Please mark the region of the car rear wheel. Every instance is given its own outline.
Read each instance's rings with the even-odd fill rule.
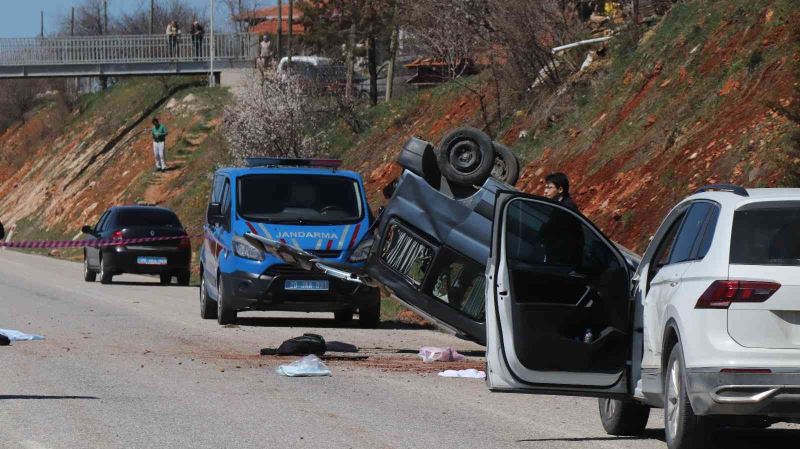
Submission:
[[[220,325],[233,324],[237,318],[237,311],[231,308],[228,303],[227,294],[224,288],[224,284],[221,279],[218,278],[218,288],[217,311],[217,320]]]
[[[106,264],[104,258],[100,257],[100,269],[99,273],[101,284],[111,284],[113,279],[113,273],[107,270]]]
[[[664,397],[665,402],[664,413],[666,441],[669,449],[691,449],[705,447],[713,427],[708,417],[695,415],[688,397],[687,390],[686,376],[681,347],[679,343],[672,347],[668,361],[664,385],[665,390]]]
[[[172,275],[168,274],[160,274],[159,279],[160,277],[160,284],[164,286],[168,285],[170,284],[172,279]]]
[[[380,306],[381,302],[380,291],[374,288],[370,288],[364,293],[360,302],[359,309],[359,327],[371,329],[377,328],[380,322]]]
[[[609,435],[623,436],[634,436],[642,434],[647,424],[650,412],[650,408],[644,405],[631,401],[603,398],[599,400],[599,410],[602,424],[604,428]]]
[[[495,142],[493,143],[495,154],[494,164],[491,172],[491,176],[509,185],[514,186],[519,178],[520,165],[518,159],[511,149],[499,143]]]
[[[447,180],[464,186],[481,185],[489,177],[494,166],[494,150],[492,142],[488,135],[477,129],[464,127],[450,132],[443,139],[437,152],[437,161],[441,172]]]
[[[201,268],[201,278],[199,291],[200,299],[200,314],[202,319],[217,319],[217,304],[209,297],[206,284],[205,277],[203,274]]]
[[[183,286],[188,286],[190,283],[191,275],[189,271],[188,271],[180,273],[177,277],[177,281],[178,285]]]
[[[339,310],[334,312],[334,318],[336,322],[346,323],[352,321],[353,317],[353,309],[345,309]]]
[[[96,280],[97,275],[89,266],[88,259],[85,254],[84,257],[84,280],[87,282],[95,282]]]

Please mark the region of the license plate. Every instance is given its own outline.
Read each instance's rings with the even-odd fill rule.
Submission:
[[[167,257],[156,257],[144,256],[140,256],[136,258],[139,265],[167,265]]]
[[[284,286],[284,290],[301,291],[329,291],[329,280],[286,280]]]

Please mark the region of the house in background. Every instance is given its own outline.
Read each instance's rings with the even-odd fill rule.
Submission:
[[[250,11],[243,12],[232,17],[234,22],[242,24],[246,31],[252,33],[260,35],[268,35],[274,39],[278,34],[279,27],[281,31],[282,41],[285,42],[284,37],[288,35],[289,29],[289,22],[288,18],[289,10],[288,6],[285,1],[279,10],[278,6],[261,8]],[[305,28],[301,22],[303,15],[302,10],[295,5],[293,9],[293,17],[292,32],[293,36],[302,36],[305,32]]]

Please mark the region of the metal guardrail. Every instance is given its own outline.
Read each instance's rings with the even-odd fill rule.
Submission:
[[[50,38],[12,38],[0,39],[0,66],[68,65],[85,64],[112,64],[210,61],[211,38],[208,34],[200,40],[195,40],[189,35],[179,35],[174,40],[165,35],[120,35],[113,36],[58,37]],[[255,60],[258,53],[258,36],[250,33],[240,34],[214,34],[214,59],[222,61],[234,61]]]

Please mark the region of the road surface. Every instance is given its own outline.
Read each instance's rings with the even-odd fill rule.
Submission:
[[[47,340],[0,347],[0,449],[105,448],[444,448],[664,448],[661,411],[652,412],[648,431],[643,438],[616,438],[607,436],[600,426],[595,399],[498,394],[490,394],[481,380],[437,378],[438,366],[424,365],[412,355],[422,345],[452,346],[473,356],[464,366],[481,366],[480,347],[436,331],[386,327],[376,330],[338,329],[324,315],[244,314],[237,326],[225,327],[200,319],[196,288],[160,287],[153,277],[121,276],[113,286],[83,283],[80,264],[0,250],[0,327],[42,334]],[[277,376],[274,368],[293,359],[258,355],[261,348],[276,347],[285,339],[310,331],[359,346],[367,360],[329,360],[333,377],[294,379]],[[719,438],[726,448],[790,447],[800,441],[798,426],[774,430],[729,433]]]

